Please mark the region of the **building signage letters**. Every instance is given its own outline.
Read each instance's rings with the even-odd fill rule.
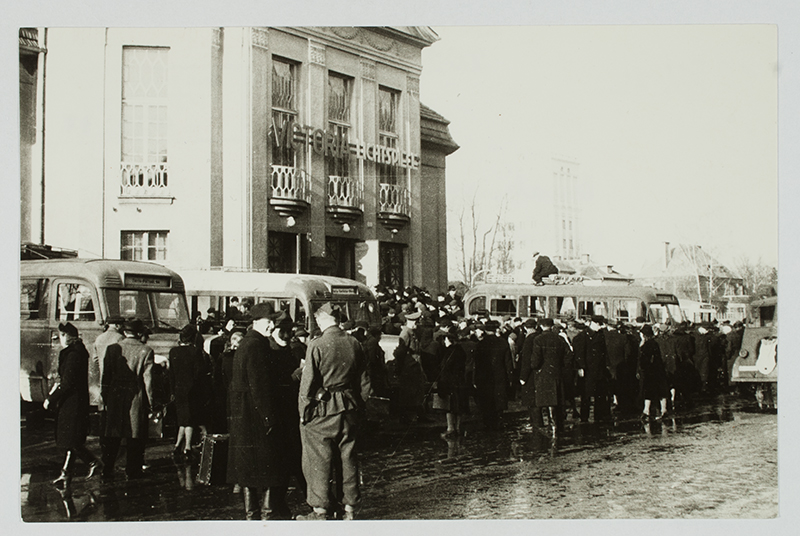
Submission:
[[[279,128],[274,121],[269,131],[278,147],[291,145],[297,150],[301,150],[305,145],[309,145],[316,154],[340,158],[350,154],[361,160],[410,169],[419,169],[420,159],[419,155],[401,151],[397,149],[376,144],[359,142],[358,140],[350,140],[346,132],[336,133],[293,122],[285,122]]]

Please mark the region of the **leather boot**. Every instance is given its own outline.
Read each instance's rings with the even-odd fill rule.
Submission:
[[[65,490],[69,488],[71,481],[71,469],[72,451],[68,450],[66,453],[64,463],[60,475],[56,479],[52,481],[52,484],[58,488]]]
[[[259,490],[257,488],[247,487],[243,487],[242,489],[245,508],[246,520],[252,520],[257,519],[257,513],[261,505]]]

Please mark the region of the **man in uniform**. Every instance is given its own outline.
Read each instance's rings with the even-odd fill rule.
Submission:
[[[313,314],[322,335],[309,343],[300,385],[299,410],[301,416],[302,462],[304,475],[307,481],[307,502],[314,509],[309,515],[296,517],[301,520],[326,520],[331,512],[330,481],[334,464],[341,468],[341,499],[345,509],[343,520],[355,519],[355,508],[360,502],[359,478],[355,440],[359,421],[358,411],[364,407],[363,397],[370,389],[366,358],[359,342],[338,328],[341,314],[339,308],[327,301]]]

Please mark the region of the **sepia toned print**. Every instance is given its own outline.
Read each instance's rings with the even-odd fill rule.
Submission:
[[[609,519],[768,519],[778,517],[777,408],[777,27],[767,25],[668,26],[354,27],[19,28],[21,205],[20,291],[21,517],[24,522],[242,520],[261,522],[314,520]]]

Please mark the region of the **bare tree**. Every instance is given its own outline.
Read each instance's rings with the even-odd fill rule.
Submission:
[[[744,255],[736,259],[734,268],[743,280],[744,289],[744,293],[754,297],[760,297],[774,295],[777,288],[777,268],[765,264],[760,258],[755,262]]]
[[[507,197],[503,198],[492,223],[487,226],[481,223],[476,189],[470,201],[461,208],[458,215],[458,224],[459,230],[455,244],[458,257],[459,275],[466,284],[471,284],[477,277],[490,271],[494,268],[495,255],[503,242],[502,237],[498,242],[498,234],[505,225],[503,221],[507,206]]]

